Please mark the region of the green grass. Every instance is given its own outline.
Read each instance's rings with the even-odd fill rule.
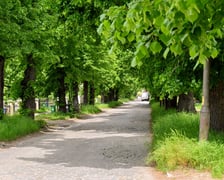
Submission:
[[[199,114],[194,114],[178,113],[173,110],[166,111],[162,107],[161,109],[157,103],[152,105],[152,117],[153,121],[152,123],[153,139],[151,152],[149,153],[147,161],[149,164],[154,162],[159,170],[166,171],[173,170],[179,167],[187,167],[194,168],[200,170],[207,170],[211,171],[214,177],[221,177],[224,173],[224,133],[210,132],[209,137],[209,141],[203,142],[198,142],[199,128]]]
[[[78,117],[82,114],[94,114],[98,113],[102,111],[101,109],[108,108],[113,108],[118,106],[122,104],[122,102],[118,101],[112,101],[112,102],[105,104],[87,105],[82,105],[79,114],[65,113],[57,112],[45,113],[41,113],[37,115],[35,119],[38,120],[64,120],[69,119],[73,117],[75,117],[80,118]]]
[[[38,110],[36,110],[36,113],[44,113],[49,112],[49,108],[47,107],[42,107]]]
[[[101,108],[100,110],[97,106],[93,105],[82,105],[81,108],[81,114],[95,114],[101,112]]]
[[[123,104],[121,101],[112,101],[108,103],[108,105],[110,108],[114,108],[119,106]]]
[[[72,115],[71,113],[66,113],[56,112],[52,112],[50,113],[46,113],[40,114],[35,117],[36,120],[63,120],[70,119]]]
[[[18,139],[16,138],[21,137],[31,133],[39,131],[45,124],[43,121],[35,121],[27,117],[19,116],[20,115],[16,115],[14,116],[5,116],[4,119],[0,121],[0,141],[8,141]]]
[[[109,102],[109,103],[96,104],[96,106],[100,109],[110,108],[114,108],[119,106],[123,104],[123,102],[127,102],[131,100],[128,99],[121,99],[123,100]]]
[[[105,103],[97,103],[96,106],[97,107],[100,109],[105,109],[109,108],[109,105]]]

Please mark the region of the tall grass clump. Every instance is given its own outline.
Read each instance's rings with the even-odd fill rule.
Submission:
[[[43,120],[41,119],[48,120],[65,120],[70,119],[71,115],[71,113],[54,112],[53,112],[49,113],[46,113],[40,114],[35,117],[36,120]]]
[[[100,103],[96,104],[97,107],[101,109],[102,107],[102,109],[109,108],[114,108],[119,106],[123,104],[123,102],[127,102],[130,100],[128,99],[121,99],[123,100],[116,101],[112,101],[108,103]]]
[[[110,108],[114,108],[119,106],[123,104],[122,103],[121,101],[112,101],[108,103],[108,105]]]
[[[81,113],[84,114],[95,114],[101,112],[101,111],[97,106],[93,105],[82,105],[81,108]]]
[[[18,139],[16,138],[21,137],[31,133],[39,131],[42,127],[43,125],[43,123],[39,121],[35,121],[27,117],[16,115],[18,116],[5,116],[3,120],[1,121],[0,122],[0,141],[8,141]]]
[[[214,177],[221,177],[224,173],[224,146],[223,133],[211,132],[209,135],[209,141],[205,141],[201,142],[198,141],[199,131],[199,115],[197,114],[178,113],[174,110],[167,111],[159,106],[160,105],[156,103],[152,105],[152,122],[153,140],[151,152],[149,154],[147,160],[148,163],[155,163],[158,168],[163,171],[168,171],[173,170],[179,167],[187,167],[194,168],[200,170],[207,170],[211,171]]]

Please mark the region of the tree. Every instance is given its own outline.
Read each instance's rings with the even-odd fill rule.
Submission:
[[[5,63],[7,59],[17,54],[18,50],[16,47],[17,43],[18,42],[16,38],[18,34],[19,30],[19,27],[15,19],[16,19],[14,15],[17,14],[18,10],[20,10],[20,6],[17,0],[16,2],[9,0],[10,1],[2,0],[0,3],[0,27],[1,25],[0,32],[0,37],[1,41],[0,46],[0,93],[0,119],[2,119],[3,115],[4,102],[3,104],[4,97],[4,85],[5,77],[4,79],[5,73],[4,75],[5,67]]]
[[[103,21],[98,30],[115,44],[116,46],[117,42],[126,43],[127,41],[134,42],[136,48],[135,53],[135,57],[132,62],[133,65],[142,64],[142,59],[154,56],[156,54],[163,54],[160,57],[166,58],[171,51],[175,56],[182,55],[187,52],[190,56],[190,59],[195,59],[195,62],[204,64],[208,59],[215,59],[218,55],[220,53],[218,40],[223,38],[223,19],[222,14],[224,10],[224,3],[219,1],[212,1],[202,0],[194,1],[190,0],[182,1],[177,0],[173,1],[169,0],[168,1],[158,0],[151,1],[144,0],[134,1],[128,4],[128,6],[112,7],[104,14],[101,16]],[[207,139],[206,135],[203,139]],[[214,120],[211,115],[211,120]],[[207,132],[204,134],[208,134],[208,130]]]
[[[3,95],[4,87],[4,66],[5,60],[3,56],[0,56],[0,119],[2,119],[4,107],[3,101],[4,93]]]

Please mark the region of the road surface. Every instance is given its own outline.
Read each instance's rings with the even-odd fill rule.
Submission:
[[[12,147],[0,150],[0,157],[1,161],[0,170],[0,179],[5,180],[67,180],[145,180],[156,179],[145,165],[145,159],[147,155],[148,147],[150,140],[149,124],[150,116],[150,108],[147,102],[134,101],[123,105],[119,108],[104,110],[106,111],[96,115],[92,115],[80,120],[76,120],[70,127],[52,132],[46,132],[38,136],[30,137],[18,142]]]

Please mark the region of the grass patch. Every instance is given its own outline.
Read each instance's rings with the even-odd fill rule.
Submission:
[[[209,141],[203,142],[198,142],[199,128],[199,115],[195,114],[177,113],[176,111],[172,110],[167,111],[159,107],[159,104],[155,103],[156,104],[152,104],[152,120],[153,118],[152,127],[153,135],[152,151],[149,155],[147,159],[148,164],[154,162],[160,170],[165,171],[173,170],[179,167],[187,167],[194,168],[200,170],[207,170],[211,171],[214,177],[222,177],[224,173],[224,133],[211,132],[209,135]]]
[[[44,113],[49,112],[49,108],[47,107],[42,107],[34,112],[39,113]]]
[[[114,108],[119,106],[123,104],[121,101],[112,101],[108,103],[108,105],[110,108]]]
[[[110,108],[114,108],[119,106],[123,104],[123,102],[127,102],[131,100],[127,99],[121,99],[123,100],[116,101],[112,101],[108,103],[96,104],[96,106],[100,109]]]
[[[97,103],[96,106],[97,107],[100,109],[104,109],[109,108],[109,105],[105,103]]]
[[[15,116],[5,116],[4,119],[0,121],[0,141],[8,141],[18,139],[16,138],[21,137],[31,133],[39,131],[41,128],[45,126],[45,123],[42,121],[35,121],[27,117],[17,115]]]
[[[101,109],[94,105],[82,105],[81,108],[81,114],[95,114],[101,112]]]
[[[130,100],[134,100],[134,98],[122,98],[118,100],[121,102],[129,102]]]
[[[52,112],[50,113],[46,113],[40,114],[35,117],[36,120],[63,120],[70,119],[72,115],[71,113],[66,113],[56,112]]]

